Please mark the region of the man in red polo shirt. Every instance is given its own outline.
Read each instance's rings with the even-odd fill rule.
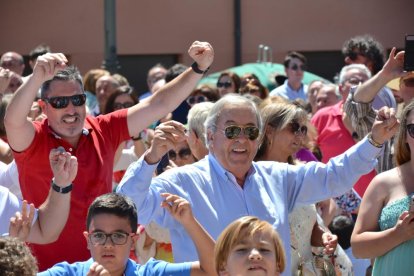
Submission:
[[[85,99],[81,76],[75,67],[66,67],[67,59],[63,54],[46,54],[38,58],[32,74],[16,93],[8,108],[5,118],[5,124],[10,145],[13,150],[19,173],[19,178],[23,197],[38,206],[46,199],[51,184],[52,172],[48,163],[50,149],[62,146],[78,159],[78,174],[74,181],[71,202],[71,208],[68,221],[62,233],[57,241],[48,245],[33,245],[34,252],[39,262],[40,271],[62,261],[74,262],[89,259],[86,242],[82,234],[85,228],[84,223],[88,207],[97,196],[112,191],[112,173],[114,154],[119,144],[123,141],[138,135],[145,127],[175,109],[182,101],[186,99],[213,61],[214,51],[209,43],[195,41],[187,52],[195,61],[191,67],[178,77],[162,88],[150,98],[130,108],[94,118],[86,116]],[[41,88],[41,106],[47,118],[41,122],[33,122],[26,117],[39,88]],[[68,192],[69,187],[61,189],[62,193]]]

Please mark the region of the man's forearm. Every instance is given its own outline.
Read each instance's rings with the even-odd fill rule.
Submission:
[[[67,193],[59,193],[51,189],[49,193],[48,197],[44,203],[39,207],[38,214],[38,218],[31,231],[29,237],[28,241],[33,243],[44,244],[53,242],[57,240],[67,221],[69,215],[70,205],[71,192]]]
[[[373,101],[375,97],[378,93],[392,78],[390,80],[390,77],[381,71],[375,75],[357,88],[354,95],[354,102],[368,103]]]

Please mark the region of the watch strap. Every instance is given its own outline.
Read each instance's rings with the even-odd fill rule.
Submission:
[[[206,70],[203,71],[199,69],[201,68],[199,68],[197,62],[193,62],[191,66],[192,70],[196,73],[200,74],[204,74],[207,73],[210,68],[209,66]]]
[[[69,185],[65,187],[61,187],[57,185],[54,181],[54,177],[51,181],[51,185],[53,190],[59,193],[64,194],[68,193],[73,190],[73,185],[72,183]]]

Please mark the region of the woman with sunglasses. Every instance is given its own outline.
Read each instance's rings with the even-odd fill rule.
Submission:
[[[217,83],[217,87],[220,98],[227,94],[232,93],[238,93],[240,86],[240,77],[235,73],[228,71],[221,73],[219,77]]]
[[[294,158],[295,153],[299,151],[304,145],[306,140],[308,119],[307,112],[301,107],[281,100],[277,102],[266,101],[261,107],[261,113],[264,124],[264,133],[261,145],[256,156],[256,160],[269,161],[275,161],[292,164],[299,163]],[[300,264],[304,265],[310,275],[318,275],[316,270],[312,267],[312,246],[324,247],[324,253],[327,255],[333,255],[337,246],[337,237],[318,224],[317,219],[318,215],[314,204],[295,207],[289,216],[289,220],[291,231],[291,245],[292,275],[296,273]],[[352,270],[352,265],[350,261],[342,250],[337,251],[338,258],[335,259],[336,268],[341,270],[342,275],[348,275]]]
[[[384,172],[376,176],[369,185],[363,198],[351,240],[354,255],[359,258],[375,258],[372,275],[412,275],[414,267],[413,259],[414,253],[414,204],[413,200],[414,190],[414,161],[412,157],[414,153],[414,101],[411,101],[404,109],[401,115],[401,122],[399,131],[396,138],[395,151],[395,159],[397,167]]]
[[[144,132],[143,130],[137,137],[131,137],[131,139],[123,142],[119,145],[117,150],[115,154],[114,163],[114,171],[113,180],[115,185],[120,182],[129,164],[135,161],[146,151],[146,146],[142,136]],[[132,107],[139,102],[135,95],[132,86],[125,85],[117,88],[114,93],[110,95],[107,101],[103,114],[107,114],[119,110]]]

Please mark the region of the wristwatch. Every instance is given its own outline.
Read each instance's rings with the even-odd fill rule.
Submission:
[[[191,66],[192,70],[196,73],[201,74],[206,74],[210,68],[209,66],[206,70],[202,71],[198,66],[197,62],[193,62]]]
[[[51,183],[52,189],[57,192],[63,194],[69,193],[73,189],[73,185],[72,183],[65,187],[61,187],[57,185],[54,181],[54,178],[52,178]]]

